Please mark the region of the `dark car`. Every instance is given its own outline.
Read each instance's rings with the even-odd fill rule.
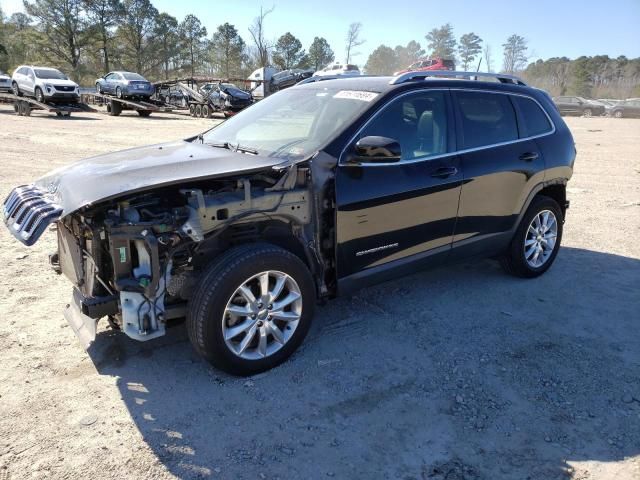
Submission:
[[[273,75],[270,81],[270,91],[273,92],[281,90],[292,86],[312,76],[314,72],[313,70],[292,69],[279,72]]]
[[[209,104],[214,110],[231,113],[235,113],[251,105],[254,101],[251,93],[242,90],[232,83],[220,82],[209,85],[205,85],[201,91],[205,94]]]
[[[560,96],[558,97],[554,97],[553,100],[561,114],[562,115],[573,115],[589,117],[594,116],[600,116],[605,114],[605,104],[577,96]]]
[[[527,278],[537,277],[549,269],[559,251],[567,206],[566,185],[571,177],[576,153],[572,136],[546,92],[525,85],[513,76],[478,74],[478,79],[497,79],[501,82],[430,78],[437,73],[415,72],[396,77],[344,78],[295,86],[269,97],[197,137],[93,158],[58,169],[31,185],[14,188],[4,203],[4,221],[13,235],[27,246],[35,243],[51,223],[57,224],[58,252],[51,257],[54,268],[74,283],[74,296],[64,314],[85,345],[94,340],[98,318],[107,317],[111,325],[136,341],[163,336],[168,323],[186,315],[187,329],[194,348],[217,367],[236,374],[251,374],[277,366],[297,349],[311,326],[315,304],[366,286],[425,268],[474,256],[498,257],[508,273]]]
[[[182,89],[179,85],[171,84],[161,84],[156,87],[156,94],[157,99],[167,104],[186,109],[190,108],[188,103],[192,100],[189,94]]]
[[[628,99],[620,102],[614,105],[610,108],[608,113],[612,116],[618,118],[640,118],[640,98],[638,99]]]
[[[104,93],[114,95],[119,98],[137,98],[148,99],[154,94],[154,88],[152,84],[139,74],[133,72],[119,71],[109,73],[103,77],[98,78],[95,83],[97,92],[101,94]]]

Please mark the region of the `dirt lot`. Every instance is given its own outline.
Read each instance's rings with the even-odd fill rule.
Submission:
[[[55,248],[51,233],[33,248],[22,247],[0,226],[0,479],[45,478],[270,478],[535,479],[640,479],[640,120],[569,118],[579,152],[570,192],[571,203],[562,249],[553,268],[540,279],[526,281],[508,277],[493,260],[476,261],[423,273],[363,291],[354,297],[339,299],[320,309],[311,332],[301,350],[282,367],[250,379],[233,378],[216,371],[194,356],[183,327],[173,328],[163,340],[137,344],[104,328],[89,354],[80,347],[61,314],[71,286],[48,269],[46,254]],[[194,135],[212,122],[162,114],[144,120],[129,112],[118,119],[96,114],[60,120],[52,116],[15,117],[6,106],[0,106],[0,196],[57,166],[98,153]]]

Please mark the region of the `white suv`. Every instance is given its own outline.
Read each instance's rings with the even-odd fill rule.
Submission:
[[[348,64],[335,63],[326,67],[325,68],[314,73],[314,76],[324,76],[343,75],[347,76],[352,75],[360,75],[359,69],[356,65]]]
[[[27,66],[20,66],[14,72],[12,76],[12,89],[14,94],[18,96],[26,95],[34,97],[38,102],[55,101],[67,101],[76,102],[79,98],[79,86],[60,71],[56,69],[47,67]]]

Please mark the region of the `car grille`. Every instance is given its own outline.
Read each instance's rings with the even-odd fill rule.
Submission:
[[[71,86],[55,86],[55,89],[59,91],[66,92],[71,92],[75,90],[75,87]]]
[[[19,186],[12,191],[4,202],[3,207],[4,222],[12,234],[25,245],[30,246],[36,242],[49,224],[55,221],[61,216],[62,208],[45,197],[45,192],[33,186]]]

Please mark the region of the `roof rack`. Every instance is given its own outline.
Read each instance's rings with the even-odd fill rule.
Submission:
[[[434,70],[432,71],[415,71],[404,73],[393,78],[389,83],[391,85],[395,85],[414,80],[423,80],[430,77],[445,77],[463,79],[478,80],[479,77],[486,78],[492,78],[496,79],[501,83],[509,83],[526,86],[526,83],[518,77],[511,75],[497,73],[477,72],[471,72],[444,70]]]

